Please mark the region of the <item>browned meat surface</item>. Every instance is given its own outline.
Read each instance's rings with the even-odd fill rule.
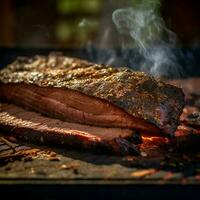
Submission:
[[[27,58],[19,59],[0,72],[0,91],[1,89],[0,98],[43,113],[44,114],[64,120],[74,121],[80,123],[111,127],[123,127],[132,128],[155,133],[161,132],[169,134],[173,134],[179,122],[179,118],[184,104],[184,98],[181,90],[145,74],[141,72],[136,72],[123,68],[112,68],[107,66],[94,64],[82,60],[69,58],[62,56],[51,55],[47,57],[37,56],[29,59]]]
[[[110,128],[96,127],[78,124],[59,121],[61,120],[53,119],[42,116],[38,113],[27,111],[22,108],[16,106],[11,104],[4,104],[0,103],[0,128],[6,131],[16,137],[26,141],[40,143],[49,144],[55,144],[64,146],[68,147],[72,146],[77,148],[81,148],[95,150],[106,150],[118,154],[138,154],[139,152],[137,146],[127,140],[132,138],[134,134],[133,130],[128,129],[114,128]]]

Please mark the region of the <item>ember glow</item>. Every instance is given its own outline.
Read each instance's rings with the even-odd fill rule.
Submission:
[[[145,142],[149,142],[157,144],[162,143],[166,143],[166,145],[169,141],[169,139],[168,138],[160,137],[152,137],[142,136],[142,140]]]

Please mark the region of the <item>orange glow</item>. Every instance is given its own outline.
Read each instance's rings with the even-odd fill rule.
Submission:
[[[158,143],[166,143],[170,140],[167,138],[161,137],[157,137],[153,136],[155,137],[150,137],[142,136],[142,138],[143,142],[147,142]]]

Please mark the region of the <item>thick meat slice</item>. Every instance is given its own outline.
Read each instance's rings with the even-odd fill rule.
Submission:
[[[114,128],[106,128],[83,125],[72,123],[67,122],[63,122],[59,120],[49,118],[42,116],[38,113],[27,111],[22,108],[15,106],[11,104],[0,104],[0,129],[7,131],[8,133],[26,141],[39,143],[50,144],[64,145],[68,147],[81,148],[95,150],[104,150],[110,151],[117,154],[138,154],[139,152],[137,146],[127,140],[132,138],[134,134],[133,130],[128,129]]]
[[[124,68],[113,68],[103,65],[99,65],[76,59],[69,58],[62,56],[51,55],[47,57],[37,56],[29,59],[27,58],[19,59],[5,69],[0,72],[1,91],[0,98],[7,99],[14,103],[19,103],[31,108],[42,107],[48,106],[48,112],[44,109],[40,111],[46,114],[64,119],[75,118],[79,123],[83,123],[106,126],[117,126],[130,127],[144,130],[148,132],[159,132],[160,129],[163,133],[172,134],[175,130],[178,124],[180,115],[184,104],[184,97],[182,91],[175,87],[158,80],[141,72],[137,72]],[[81,96],[81,101],[88,96],[89,103],[82,105],[80,101],[72,102],[67,106],[66,96],[72,99],[71,96]],[[37,97],[34,106],[26,102],[32,98],[27,99],[27,93]],[[8,84],[16,84],[16,86],[12,91],[12,95],[8,90]],[[21,86],[23,87],[21,92],[14,96],[13,93],[17,93]],[[104,114],[106,109],[106,117],[105,121],[101,118]],[[112,121],[111,117],[114,113],[117,117]],[[75,112],[70,109],[68,109],[74,107]],[[72,112],[74,117],[70,116]],[[65,111],[61,112],[65,107]],[[26,87],[26,92],[23,91]],[[100,105],[99,109],[96,108]]]
[[[22,84],[8,84],[0,85],[1,96],[3,100],[17,104],[23,107],[29,108],[36,111],[46,115],[66,121],[74,122],[84,124],[101,126],[105,127],[109,127],[132,128],[137,129],[145,131],[148,130],[149,134],[152,133],[159,132],[159,129],[155,126],[145,121],[145,120],[136,118],[123,111],[123,110],[115,106],[104,100],[99,99],[88,96],[79,92],[67,89],[58,88],[40,87],[33,85]]]

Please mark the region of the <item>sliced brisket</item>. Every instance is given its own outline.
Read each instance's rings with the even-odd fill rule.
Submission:
[[[138,147],[134,144],[127,140],[133,137],[134,133],[131,129],[111,128],[96,127],[78,124],[66,122],[42,116],[39,113],[27,111],[22,108],[16,106],[11,104],[4,104],[0,103],[0,129],[6,131],[16,137],[26,141],[31,142],[49,144],[55,144],[61,146],[69,147],[72,146],[79,149],[89,149],[97,151],[109,151],[113,153],[124,155],[129,154],[138,154],[139,152]]]
[[[179,117],[182,111],[184,104],[184,96],[181,90],[176,87],[165,83],[141,72],[137,72],[124,68],[112,68],[107,66],[90,63],[86,61],[61,56],[51,55],[46,57],[42,56],[36,56],[32,58],[21,58],[16,61],[0,72],[0,99],[8,101],[31,109],[61,120],[76,122],[84,124],[94,125],[108,127],[115,127],[132,128],[144,131],[147,133],[151,132],[156,133],[162,132],[169,134],[173,134],[179,122]]]

